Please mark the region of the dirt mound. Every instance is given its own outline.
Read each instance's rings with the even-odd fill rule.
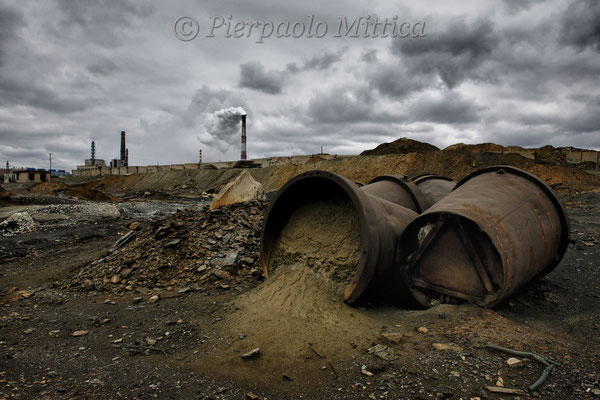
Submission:
[[[397,154],[405,154],[415,152],[426,152],[437,151],[440,149],[430,144],[417,141],[404,137],[389,143],[384,143],[378,146],[374,149],[363,151],[360,155],[374,155]]]
[[[262,218],[266,203],[262,202],[252,202],[225,206],[212,212],[205,209],[180,212],[151,226],[148,230],[138,234],[120,249],[110,254],[104,259],[83,268],[82,272],[64,284],[68,287],[90,290],[120,292],[172,287],[200,291],[215,287],[228,289],[241,281],[256,281],[262,279],[262,274],[257,267],[259,238]]]
[[[91,189],[85,186],[78,186],[74,188],[67,191],[67,194],[70,196],[75,197],[86,200],[99,201],[101,202],[106,201],[111,202],[120,201],[120,199],[95,189]]]
[[[55,182],[43,182],[35,185],[28,189],[30,192],[44,194],[50,194],[65,190],[70,187],[60,180]]]
[[[444,151],[457,151],[484,152],[501,152],[507,149],[504,146],[493,143],[470,144],[459,143],[448,146],[442,150]],[[522,147],[514,146],[510,149],[517,150],[524,150]]]

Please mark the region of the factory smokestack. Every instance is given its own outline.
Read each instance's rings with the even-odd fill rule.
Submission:
[[[125,166],[128,166],[128,147],[125,152]]]
[[[242,126],[241,139],[241,160],[246,160],[247,158],[247,151],[246,144],[247,140],[246,133],[246,114],[242,114],[244,115],[241,115]]]
[[[122,162],[126,162],[126,133],[125,131],[121,131],[121,142],[120,155],[120,159]]]
[[[91,143],[91,165],[94,166],[95,164],[95,153],[96,155],[95,143],[93,140]]]

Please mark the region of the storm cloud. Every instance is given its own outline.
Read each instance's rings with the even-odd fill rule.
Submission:
[[[247,112],[249,158],[319,152],[322,145],[328,153],[353,154],[403,136],[432,143],[441,148],[456,142],[494,142],[505,145],[539,146],[547,144],[600,149],[600,2],[593,0],[485,0],[450,4],[442,0],[399,3],[381,0],[366,5],[356,2],[322,2],[294,3],[285,8],[272,0],[219,2],[104,0],[95,2],[59,0],[11,2],[0,0],[0,161],[22,166],[45,167],[51,152],[55,167],[70,170],[88,158],[91,139],[96,142],[98,158],[110,159],[118,156],[120,130],[127,131],[130,162],[137,165],[196,162],[200,148],[206,161],[239,159],[239,110]],[[354,17],[372,15],[426,22],[425,38],[334,38],[331,33],[322,38],[270,38],[260,45],[251,38],[204,37],[211,16],[231,16],[236,21],[295,21],[311,14],[334,30],[338,15]],[[187,42],[179,41],[172,30],[175,19],[191,15],[201,24],[198,38]]]

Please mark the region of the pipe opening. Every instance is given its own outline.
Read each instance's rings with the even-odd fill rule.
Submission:
[[[306,269],[335,285],[341,299],[357,272],[358,266],[367,254],[363,241],[364,214],[354,191],[359,189],[353,184],[346,182],[330,175],[307,174],[294,182],[290,181],[278,194],[268,210],[263,231],[262,257],[265,276],[269,277],[277,274],[278,270],[284,268],[288,274],[290,266]]]
[[[482,231],[477,224],[467,218],[449,213],[431,213],[424,218],[420,218],[408,227],[403,235],[403,242],[398,248],[398,262],[402,269],[410,290],[415,298],[423,305],[427,307],[442,303],[458,304],[466,302],[484,305],[491,299],[497,298],[504,279],[500,255],[487,234]]]

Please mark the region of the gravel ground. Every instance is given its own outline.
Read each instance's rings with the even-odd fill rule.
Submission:
[[[272,337],[261,337],[250,331],[232,335],[222,327],[242,311],[234,308],[238,298],[262,284],[254,278],[231,285],[210,285],[201,291],[181,291],[173,287],[161,287],[157,290],[103,291],[74,289],[63,286],[87,265],[106,256],[115,243],[137,221],[139,233],[148,234],[178,210],[204,212],[198,202],[125,202],[114,204],[85,202],[13,210],[28,213],[39,226],[31,232],[0,238],[0,398],[38,399],[71,398],[136,398],[273,399],[322,398],[326,399],[539,398],[547,399],[594,398],[600,397],[600,341],[597,334],[600,324],[600,193],[582,193],[565,196],[576,244],[570,246],[563,261],[549,276],[528,286],[493,311],[470,306],[440,306],[427,310],[383,309],[363,306],[354,312],[377,322],[359,343],[348,343],[345,352],[334,355],[320,337],[309,338],[299,350],[297,337],[288,337],[290,345],[286,351],[285,338],[277,334],[277,321],[273,321]],[[513,356],[487,348],[488,343],[535,353],[557,362],[547,382],[537,391],[529,392],[526,388],[541,375],[542,365],[519,356],[519,367],[510,367],[506,361]],[[494,394],[485,387],[524,390],[515,394]],[[241,359],[241,354],[260,346],[260,355],[253,359]],[[333,341],[344,325],[330,331]],[[5,206],[0,212],[10,215]]]

